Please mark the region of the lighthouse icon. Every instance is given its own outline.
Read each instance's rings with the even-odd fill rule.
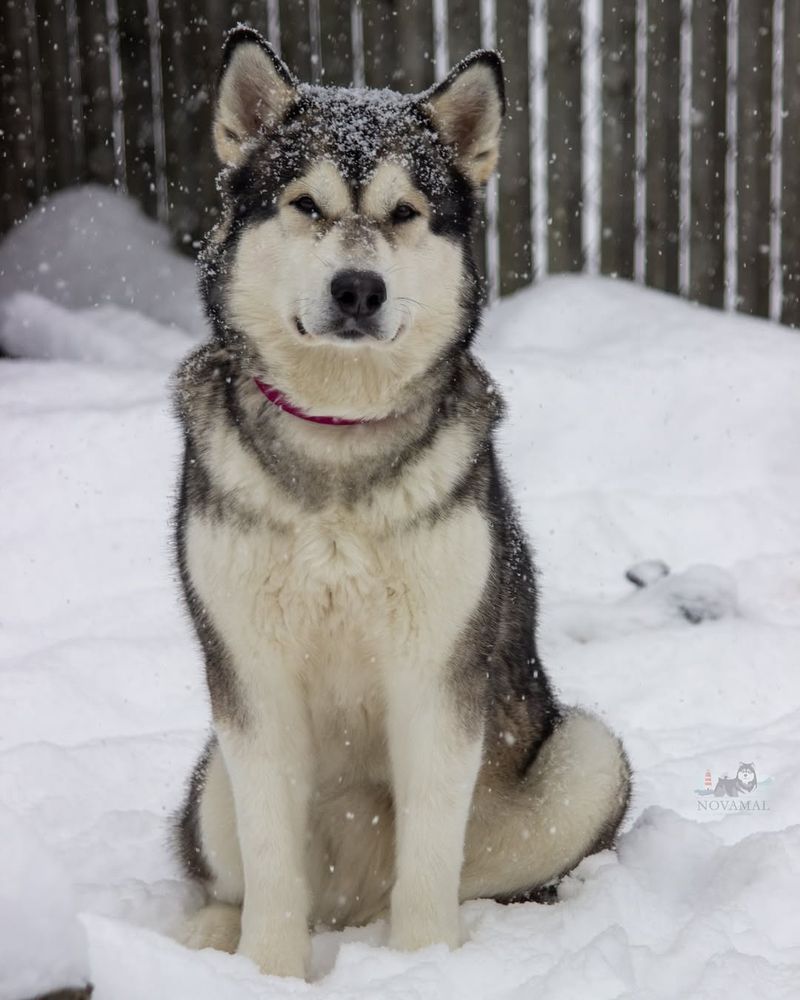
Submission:
[[[713,783],[710,769],[706,769],[704,777],[704,786],[706,789],[710,789]]]

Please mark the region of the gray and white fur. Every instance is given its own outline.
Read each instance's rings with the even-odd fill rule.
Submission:
[[[535,570],[496,456],[494,433],[504,409],[500,394],[471,352],[482,299],[471,245],[479,193],[496,165],[504,100],[500,57],[479,51],[459,64],[443,83],[417,97],[300,85],[256,32],[240,27],[228,37],[218,89],[214,134],[221,161],[222,214],[203,251],[201,287],[213,334],[177,374],[176,401],[186,440],[177,517],[177,551],[186,601],[204,655],[214,732],[193,776],[176,837],[187,872],[206,886],[208,901],[184,930],[187,943],[240,951],[268,973],[303,976],[309,971],[309,926],[361,924],[390,911],[390,945],[401,949],[460,944],[459,903],[470,898],[523,899],[570,870],[587,854],[612,844],[629,800],[630,770],[620,742],[599,719],[557,703],[537,652]],[[304,419],[264,398],[256,376],[308,414],[362,422],[329,425]]]

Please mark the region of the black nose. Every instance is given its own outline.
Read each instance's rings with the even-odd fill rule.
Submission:
[[[376,272],[348,269],[337,273],[331,281],[331,293],[341,313],[349,317],[360,318],[373,316],[381,307],[387,296],[385,282]]]

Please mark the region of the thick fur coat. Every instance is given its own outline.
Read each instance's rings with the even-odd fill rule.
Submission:
[[[493,433],[504,409],[496,388],[470,351],[482,304],[471,244],[477,197],[496,163],[503,104],[501,64],[495,53],[475,53],[435,89],[417,97],[300,86],[258,34],[239,28],[227,43],[215,117],[215,142],[222,163],[223,213],[203,253],[202,290],[213,332],[210,341],[187,360],[177,376],[176,403],[186,438],[177,523],[179,567],[186,599],[205,660],[215,731],[195,772],[176,832],[185,866],[208,890],[208,902],[185,929],[189,944],[237,949],[270,973],[306,975],[310,925],[363,923],[390,909],[392,946],[459,945],[459,901],[480,896],[521,899],[569,870],[589,852],[611,843],[628,804],[629,768],[620,743],[597,718],[558,705],[537,652],[535,570],[496,456]],[[266,398],[256,379],[278,388],[294,412]]]

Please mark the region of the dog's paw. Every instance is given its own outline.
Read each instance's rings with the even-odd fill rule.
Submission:
[[[427,906],[418,899],[402,899],[396,894],[392,901],[389,946],[397,950],[414,951],[436,944],[445,944],[451,949],[459,948],[461,941],[458,908],[457,904],[445,908],[441,904]]]
[[[414,951],[437,944],[445,944],[452,950],[458,948],[461,943],[460,933],[457,920],[454,925],[449,923],[445,925],[441,924],[429,925],[412,920],[404,921],[393,921],[390,934],[389,945],[393,949],[401,951]]]
[[[241,928],[241,909],[237,906],[216,902],[205,906],[193,914],[186,920],[176,936],[178,941],[185,946],[197,950],[210,948],[234,954],[239,943]]]
[[[306,931],[276,935],[242,935],[237,953],[252,960],[263,974],[303,979],[307,976],[310,963],[310,934]]]

